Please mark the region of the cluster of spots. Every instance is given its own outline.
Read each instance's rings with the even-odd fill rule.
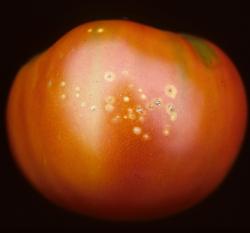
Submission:
[[[173,84],[168,84],[162,89],[163,94],[162,96],[153,98],[149,98],[144,92],[141,87],[137,89],[133,83],[129,83],[127,87],[130,92],[136,93],[136,98],[134,98],[129,93],[121,93],[118,97],[110,95],[104,97],[104,104],[102,109],[98,109],[96,105],[92,104],[88,104],[83,100],[81,100],[81,95],[80,93],[81,89],[78,85],[74,87],[74,97],[80,100],[80,108],[88,108],[90,112],[94,112],[98,110],[101,110],[111,115],[111,123],[119,123],[125,120],[128,121],[129,119],[132,123],[132,129],[131,131],[134,135],[139,136],[146,141],[151,139],[152,137],[149,132],[144,132],[143,125],[149,113],[155,110],[161,110],[163,109],[168,116],[168,119],[172,122],[176,121],[177,117],[177,113],[175,105],[171,102],[165,103],[163,99],[166,97],[169,99],[175,99],[177,95],[177,89]],[[104,81],[108,82],[112,82],[116,80],[116,75],[113,71],[108,71],[103,74]],[[166,124],[162,130],[162,136],[169,136],[170,134],[171,124]],[[67,84],[64,80],[59,83],[59,87],[63,90]],[[61,92],[60,99],[63,100],[67,97],[65,93]],[[124,69],[121,73],[125,76],[128,76],[128,71]],[[52,86],[52,82],[50,79],[47,84],[49,88]],[[140,103],[136,104],[136,100],[140,100]],[[117,105],[126,107],[117,107]]]
[[[139,136],[144,140],[149,140],[152,138],[149,132],[144,132],[143,125],[148,114],[152,111],[159,109],[163,109],[168,116],[169,120],[172,122],[176,121],[177,117],[177,112],[174,104],[170,102],[171,103],[164,103],[163,96],[161,97],[153,98],[152,100],[148,101],[149,98],[144,92],[141,88],[136,89],[134,84],[130,83],[128,85],[128,90],[134,90],[137,94],[137,98],[132,98],[128,93],[120,94],[117,99],[113,96],[107,96],[105,99],[105,110],[110,113],[114,111],[117,100],[123,102],[126,110],[125,112],[120,109],[120,112],[115,112],[111,119],[111,123],[119,123],[125,120],[130,120],[133,122],[131,131],[134,135]],[[175,86],[171,84],[167,84],[163,89],[164,96],[172,100],[176,98],[177,94],[177,90]],[[170,132],[171,124],[167,124],[163,127],[162,132],[163,136],[169,136]],[[140,103],[136,105],[136,100],[140,99]],[[128,74],[128,72],[123,71],[122,74]],[[112,73],[111,73],[114,78],[116,76]],[[108,80],[105,78],[106,81],[110,81]]]

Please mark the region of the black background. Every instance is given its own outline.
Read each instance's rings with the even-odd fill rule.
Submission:
[[[75,215],[59,208],[50,203],[37,193],[23,177],[12,160],[8,145],[5,124],[5,110],[8,91],[17,71],[29,58],[47,48],[69,30],[85,22],[98,19],[118,19],[125,18],[167,30],[190,33],[204,37],[214,42],[224,50],[232,59],[240,71],[248,93],[250,89],[249,81],[250,67],[250,13],[246,3],[242,1],[199,1],[195,2],[187,1],[108,1],[49,1],[0,1],[0,62],[1,126],[1,162],[0,175],[1,179],[0,194],[0,232],[4,230],[23,229],[45,230],[52,229],[81,229],[82,233],[91,230],[113,230],[119,233],[121,229],[139,232],[151,231],[158,232],[163,229],[166,233],[170,229],[176,230],[185,229],[220,230],[225,229],[237,232],[241,230],[250,230],[250,164],[249,129],[248,131],[239,157],[229,175],[221,186],[203,202],[191,209],[170,218],[151,222],[137,223],[112,223]]]

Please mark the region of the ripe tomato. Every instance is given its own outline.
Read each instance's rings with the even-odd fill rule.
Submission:
[[[66,34],[49,49],[33,59],[20,70],[13,85],[8,102],[7,118],[9,137],[15,159],[30,182],[48,199],[68,209],[84,214],[96,217],[117,220],[132,220],[156,218],[169,215],[190,207],[204,198],[220,184],[232,165],[243,139],[246,123],[247,107],[244,89],[238,72],[228,57],[216,46],[209,41],[192,36],[158,30],[147,26],[127,21],[106,20],[88,23],[78,27]]]

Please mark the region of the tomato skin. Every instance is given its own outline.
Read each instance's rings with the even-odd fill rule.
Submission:
[[[108,20],[88,23],[73,29],[46,51],[30,61],[18,73],[10,93],[7,112],[7,123],[10,142],[14,158],[32,185],[51,201],[68,209],[91,216],[115,220],[130,220],[149,219],[167,216],[192,206],[203,199],[221,183],[235,160],[241,144],[246,126],[247,108],[245,92],[239,73],[231,61],[217,46],[206,40],[186,35],[163,31],[128,21]]]

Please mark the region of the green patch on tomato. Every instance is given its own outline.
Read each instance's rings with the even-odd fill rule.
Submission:
[[[203,62],[206,66],[211,66],[216,58],[217,57],[215,52],[203,39],[187,34],[182,34],[183,37],[185,37],[195,50],[198,54],[202,60]]]

